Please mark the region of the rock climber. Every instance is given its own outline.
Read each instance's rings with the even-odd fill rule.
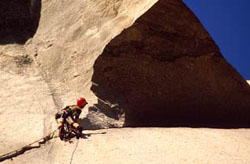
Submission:
[[[75,105],[67,106],[59,111],[55,114],[55,118],[58,124],[59,134],[60,139],[65,141],[70,140],[69,128],[72,128],[76,131],[73,132],[76,132],[76,138],[79,139],[82,135],[82,127],[78,124],[78,120],[83,108],[84,108],[87,103],[86,99],[81,97],[82,98],[77,99],[77,105]],[[68,125],[69,127],[68,129],[67,127]]]

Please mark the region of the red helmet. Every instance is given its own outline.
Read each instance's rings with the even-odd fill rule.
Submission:
[[[81,97],[82,98],[77,99],[77,107],[78,105],[81,109],[82,108],[87,104],[86,99]]]

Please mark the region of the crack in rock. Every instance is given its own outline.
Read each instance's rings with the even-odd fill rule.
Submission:
[[[54,134],[56,130],[55,131],[51,133],[45,137],[44,137],[25,146],[11,152],[5,154],[1,156],[0,157],[0,162],[4,161],[5,160],[11,159],[12,160],[13,158],[25,153],[27,151],[34,149],[39,148],[50,140],[54,138]],[[38,143],[38,145],[32,146],[33,145],[36,143]]]

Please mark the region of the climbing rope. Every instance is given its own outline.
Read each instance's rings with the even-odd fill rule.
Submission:
[[[75,147],[71,155],[71,157],[70,164],[72,164],[74,156],[75,153],[78,146],[79,141],[78,139]]]
[[[12,158],[24,153],[25,151],[30,150],[34,148],[38,148],[43,144],[44,144],[49,140],[56,137],[54,136],[56,135],[54,135],[57,130],[57,129],[55,130],[46,136],[35,141],[20,148],[13,151],[12,151],[0,156],[0,162],[1,162],[7,159],[12,159]],[[40,145],[36,146],[31,146],[34,144],[37,143]]]

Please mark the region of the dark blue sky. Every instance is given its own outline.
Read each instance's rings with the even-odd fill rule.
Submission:
[[[200,20],[220,48],[223,55],[231,65],[238,70],[239,73],[246,79],[250,79],[250,0],[184,0],[184,1]]]

